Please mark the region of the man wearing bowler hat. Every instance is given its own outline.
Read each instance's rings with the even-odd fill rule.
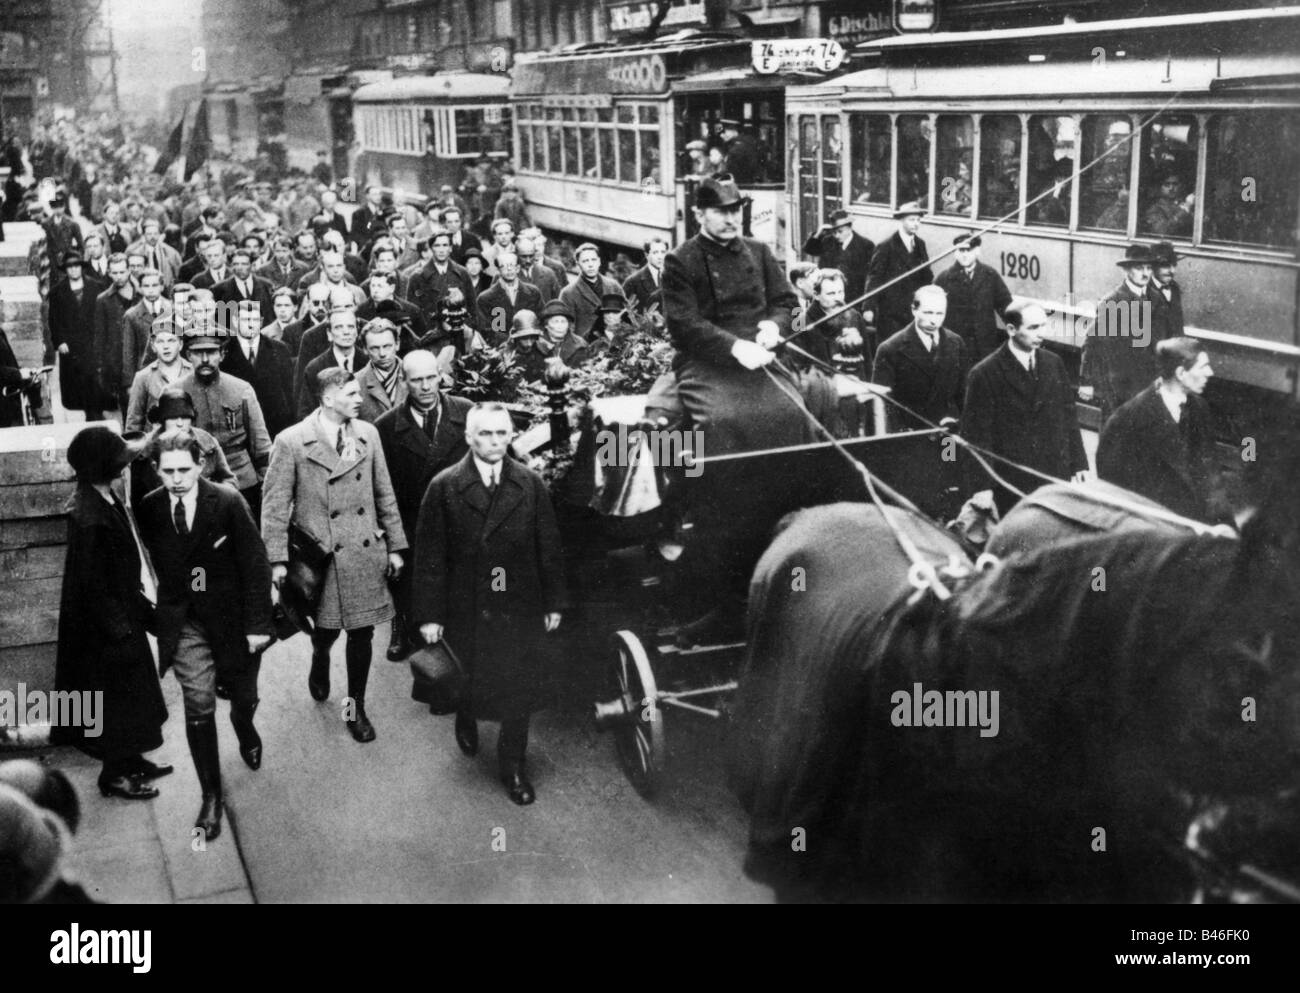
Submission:
[[[947,293],[947,312],[945,326],[960,335],[966,343],[968,358],[972,365],[997,350],[1006,338],[997,323],[1012,303],[1012,295],[1002,278],[995,270],[979,261],[978,254],[982,238],[964,233],[953,239],[956,247],[954,264],[938,276],[934,282]]]
[[[804,246],[804,253],[816,257],[820,268],[838,270],[844,275],[846,301],[855,301],[863,294],[871,259],[875,249],[874,243],[855,232],[848,211],[836,210],[831,216],[829,223],[812,235]]]
[[[1184,336],[1184,321],[1181,288],[1175,278],[1179,257],[1170,242],[1157,242],[1152,249],[1153,262],[1152,278],[1146,290],[1152,303],[1152,322],[1155,342]]]
[[[817,439],[801,410],[787,392],[798,388],[784,370],[771,366],[775,348],[790,331],[797,296],[771,251],[761,241],[741,236],[743,198],[734,180],[726,174],[704,179],[697,189],[693,210],[701,231],[665,257],[664,310],[668,333],[677,350],[674,366],[681,403],[702,435],[708,455],[745,452],[810,442]],[[712,463],[692,483],[696,542],[689,552],[692,574],[712,610],[680,633],[681,640],[696,644],[732,634],[743,616],[743,602],[750,572],[767,540],[769,530],[783,514],[798,505],[798,494],[775,478],[755,487],[740,461]]]
[[[928,252],[925,244],[918,234],[921,219],[927,211],[914,201],[900,205],[893,215],[899,222],[898,231],[874,250],[868,272],[866,291],[877,291],[862,304],[864,318],[875,324],[878,340],[882,342],[912,322],[911,309],[915,291],[921,287],[932,283],[933,279],[928,263]]]
[[[1084,387],[1082,397],[1086,400],[1095,399],[1100,407],[1102,424],[1122,405],[1151,383],[1159,375],[1154,353],[1153,306],[1148,292],[1155,257],[1148,246],[1133,243],[1117,263],[1124,271],[1124,279],[1117,288],[1097,303],[1094,326],[1085,340],[1082,351],[1081,377]]]

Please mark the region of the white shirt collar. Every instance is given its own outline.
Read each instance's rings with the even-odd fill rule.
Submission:
[[[1132,294],[1139,297],[1143,296],[1145,293],[1145,288],[1139,287],[1133,283],[1126,277],[1124,281]]]
[[[922,330],[917,324],[913,326],[923,346],[929,351],[934,347],[937,347],[939,343],[939,332],[927,332]]]
[[[1009,350],[1023,368],[1028,371],[1031,358],[1034,358],[1034,353],[1022,350],[1009,341]]]
[[[1181,413],[1187,402],[1187,394],[1174,394],[1167,391],[1162,386],[1158,388],[1158,392],[1165,406],[1175,423],[1180,423]]]
[[[357,371],[357,353],[354,348],[351,355],[347,356],[336,347],[331,345],[337,365],[341,368],[344,364],[344,357],[348,358],[349,362],[348,369],[354,373]]]
[[[476,468],[485,487],[490,488],[493,480],[500,481],[502,463],[489,464],[480,459],[476,454],[472,456]]]
[[[171,511],[174,519],[175,509],[178,502],[182,503],[185,508],[187,526],[192,530],[196,512],[198,488],[197,484],[182,497],[178,498],[173,494],[169,494]]]

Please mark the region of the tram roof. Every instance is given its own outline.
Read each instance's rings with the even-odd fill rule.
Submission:
[[[919,33],[868,40],[854,46],[855,51],[866,54],[944,47],[969,47],[1003,44],[1025,41],[1042,43],[1057,39],[1069,39],[1109,33],[1131,33],[1228,26],[1236,24],[1273,21],[1294,24],[1300,16],[1300,6],[1264,7],[1250,9],[1079,22],[1050,26],[925,34]]]
[[[367,84],[358,88],[352,96],[354,102],[385,102],[421,99],[467,99],[480,98],[504,101],[508,98],[510,80],[505,74],[463,73],[440,73],[432,76],[408,76]]]

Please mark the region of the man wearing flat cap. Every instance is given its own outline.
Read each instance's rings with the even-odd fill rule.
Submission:
[[[1122,405],[1154,381],[1158,373],[1154,352],[1153,307],[1148,293],[1155,257],[1148,246],[1132,243],[1117,264],[1125,271],[1121,285],[1097,303],[1094,326],[1083,344],[1081,370],[1084,400],[1095,399],[1100,407],[1102,424]]]
[[[816,257],[819,268],[839,270],[844,276],[846,301],[855,302],[864,292],[870,262],[875,249],[874,243],[855,232],[848,211],[836,210],[830,217],[829,223],[810,236],[804,247],[805,254]]]
[[[915,291],[921,287],[932,283],[933,277],[929,267],[927,247],[918,234],[921,219],[927,211],[914,201],[900,205],[893,215],[900,224],[895,234],[876,248],[870,263],[866,287],[868,291],[877,291],[862,304],[864,316],[869,322],[874,320],[878,340],[882,342],[912,322],[911,309]]]
[[[741,236],[743,196],[730,176],[723,174],[700,182],[693,209],[701,231],[666,256],[664,274],[664,310],[668,333],[677,350],[674,366],[681,403],[702,435],[708,455],[760,450],[814,441],[815,436],[803,414],[785,390],[798,389],[786,372],[771,366],[776,346],[790,331],[797,296],[771,251],[761,241]],[[775,480],[759,488],[744,479],[745,470],[734,463],[716,463],[693,480],[692,512],[696,515],[695,535],[702,539],[691,549],[692,572],[705,596],[714,597],[713,610],[683,633],[683,641],[725,635],[735,623],[751,571],[772,526],[794,504],[793,495]]]
[[[936,278],[935,283],[947,293],[947,314],[944,325],[959,335],[966,341],[968,358],[972,365],[1000,348],[1006,337],[997,324],[1012,302],[1012,295],[1002,278],[994,269],[979,261],[978,252],[981,242],[980,237],[962,233],[953,240],[956,247],[954,264]]]

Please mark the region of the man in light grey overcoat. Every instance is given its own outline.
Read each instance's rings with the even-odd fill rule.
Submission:
[[[339,367],[320,372],[321,406],[305,419],[281,432],[275,440],[264,487],[262,531],[277,588],[287,575],[291,526],[329,555],[313,636],[313,658],[307,686],[314,700],[321,701],[329,696],[330,650],[342,629],[347,631],[346,658],[349,689],[343,712],[349,731],[358,742],[372,741],[376,734],[365,712],[364,699],[370,666],[374,625],[391,620],[395,613],[387,581],[398,577],[407,543],[379,436],[373,425],[357,419],[362,393],[353,375]]]

